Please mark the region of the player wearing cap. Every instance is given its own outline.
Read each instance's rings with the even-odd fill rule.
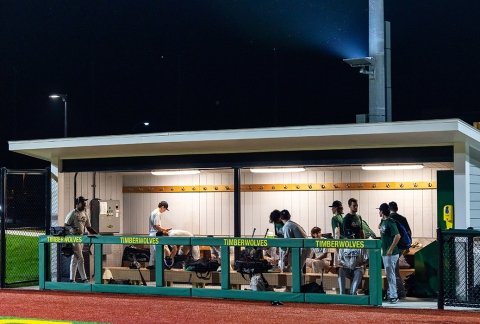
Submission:
[[[389,202],[390,213],[390,217],[402,225],[406,230],[411,237],[412,233],[407,219],[403,216],[398,213],[398,204],[394,201]],[[403,279],[400,274],[399,260],[397,261],[395,271],[397,283],[397,291],[399,299],[406,299],[406,292]],[[408,249],[399,251],[399,255],[406,253],[408,253]]]
[[[166,228],[161,226],[162,217],[164,212],[169,211],[168,207],[168,203],[166,201],[162,201],[158,204],[158,208],[154,209],[151,213],[149,219],[149,236],[157,236],[157,232],[163,235],[168,235],[168,231],[172,228]],[[155,245],[150,245],[150,251],[149,266],[146,268],[153,269],[155,266]],[[166,250],[168,248],[165,246]]]
[[[71,234],[76,235],[83,235],[87,229],[87,231],[92,234],[98,234],[91,226],[90,220],[86,210],[86,203],[87,199],[82,196],[80,196],[74,200],[76,205],[73,210],[68,213],[65,219],[65,225],[72,227]],[[73,243],[73,249],[74,253],[71,258],[70,271],[70,282],[74,282],[77,270],[78,269],[82,282],[86,283],[90,282],[86,275],[83,254],[83,243]]]
[[[382,203],[379,208],[379,216],[381,217],[381,221],[379,227],[381,235],[382,257],[386,273],[388,284],[387,298],[390,303],[398,303],[398,297],[396,283],[395,267],[399,257],[399,252],[397,245],[401,237],[395,222],[390,217],[390,209],[388,204]]]
[[[341,202],[337,200],[336,200],[328,207],[332,208],[332,210],[333,216],[331,220],[333,235],[335,239],[337,239],[344,238],[343,225],[343,207]]]

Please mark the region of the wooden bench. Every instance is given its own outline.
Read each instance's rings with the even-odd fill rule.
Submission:
[[[172,270],[164,270],[164,278],[167,286],[171,286],[175,283],[192,284],[193,287],[205,287],[206,284],[221,285],[221,272],[213,271],[208,274],[204,279],[202,274],[198,274],[192,271],[188,271],[172,269]],[[244,275],[244,277],[239,273],[235,271],[230,271],[230,283],[233,289],[240,289],[240,285],[250,285],[250,280],[248,275]],[[287,282],[286,275],[279,273],[264,273],[264,276],[270,285],[279,286],[286,286]]]
[[[195,272],[173,269],[171,270],[164,270],[164,278],[167,286],[171,286],[175,283],[191,284],[194,287],[205,287],[206,284],[217,285],[221,285],[221,272],[213,271],[205,278],[198,276]],[[103,279],[105,283],[111,278],[118,280],[129,280],[135,284],[141,284],[141,279],[138,270],[125,267],[105,267],[103,270]],[[263,274],[269,285],[276,287],[284,287],[291,288],[292,284],[292,273],[287,273],[269,272]],[[243,276],[239,273],[235,271],[230,271],[230,283],[233,289],[240,289],[241,285],[249,285],[250,281],[248,275]],[[338,290],[338,275],[333,273],[323,273],[323,285],[325,290]],[[322,280],[322,275],[318,273],[306,273],[302,279],[302,283],[308,283],[315,282],[320,284]],[[140,268],[145,281],[155,281],[155,271],[144,268]],[[368,268],[363,277],[362,287],[367,288],[369,283]],[[400,269],[402,279],[414,272],[414,269]],[[385,290],[387,286],[387,279],[384,270],[382,270],[382,290]],[[347,289],[349,286],[349,280],[347,279],[346,283]]]
[[[195,272],[179,270],[165,270],[164,275],[167,286],[171,286],[176,283],[192,284],[193,287],[205,287],[206,284],[217,285],[221,285],[221,272],[214,271],[210,273],[208,279],[199,278]],[[270,286],[277,287],[286,287],[288,291],[292,285],[292,273],[267,272],[263,274]],[[250,285],[250,279],[248,275],[243,275],[235,271],[230,271],[230,282],[232,289],[240,289],[242,285]],[[323,285],[325,290],[338,290],[338,274],[328,273],[323,275]],[[302,283],[321,282],[322,278],[321,274],[315,273],[306,273],[302,279]],[[386,277],[384,276],[384,284],[386,284]],[[347,288],[349,285],[349,281],[347,278]],[[367,275],[364,279],[369,277]]]
[[[221,281],[221,277],[220,272],[214,271],[207,274],[209,275],[203,274],[197,275],[197,273],[190,271],[185,271],[181,269],[172,269],[170,270],[164,270],[164,279],[167,286],[171,286],[175,283],[192,284],[192,287],[201,288],[205,287],[206,284],[214,284],[219,285]]]
[[[127,267],[103,267],[103,273],[102,278],[104,283],[108,283],[109,279],[114,278],[112,279],[119,280],[130,280],[134,284],[138,285],[142,283],[141,277],[138,269],[131,269]],[[141,268],[140,270],[145,281],[155,281],[155,270],[150,270],[145,268]]]

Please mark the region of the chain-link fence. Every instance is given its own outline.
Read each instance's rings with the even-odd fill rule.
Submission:
[[[442,310],[445,306],[468,307],[480,308],[480,231],[472,230],[438,230],[438,237],[440,253],[439,276],[440,280],[439,285],[439,289],[438,308]]]
[[[2,168],[1,173],[2,184],[1,188],[0,213],[1,228],[0,239],[1,246],[0,253],[0,281],[1,287],[9,287],[34,284],[38,282],[38,236],[46,233],[46,229],[50,227],[50,175],[49,170],[27,170],[21,171]]]

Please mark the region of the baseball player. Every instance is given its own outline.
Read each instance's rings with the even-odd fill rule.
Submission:
[[[65,225],[72,227],[71,234],[76,235],[83,235],[86,230],[91,234],[98,234],[91,226],[90,220],[86,210],[86,203],[87,199],[82,196],[77,197],[75,200],[75,209],[74,209],[68,213],[65,219]],[[78,269],[81,279],[83,283],[89,283],[89,280],[86,275],[83,254],[83,243],[73,243],[73,249],[74,253],[71,258],[70,271],[70,282],[74,282],[75,280],[77,269]]]

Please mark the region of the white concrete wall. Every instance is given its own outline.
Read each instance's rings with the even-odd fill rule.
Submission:
[[[437,204],[436,189],[431,190],[361,190],[298,192],[245,192],[241,194],[242,224],[242,235],[251,235],[253,228],[257,228],[256,235],[263,235],[268,227],[272,230],[272,225],[268,223],[268,216],[273,209],[288,209],[292,215],[292,219],[299,223],[308,231],[314,226],[319,226],[326,232],[331,232],[331,210],[328,206],[334,200],[341,200],[344,205],[344,211],[348,211],[347,200],[352,197],[359,200],[359,213],[372,229],[377,231],[379,221],[377,207],[383,202],[394,200],[398,203],[400,213],[408,218],[414,237],[435,237]],[[148,216],[161,200],[168,201],[170,210],[164,218],[164,226],[187,230],[200,235],[233,235],[233,193],[124,193],[123,197],[124,215],[124,232],[132,234],[146,234],[148,229]],[[319,171],[285,174],[253,174],[248,171],[242,172],[241,180],[243,184],[279,183],[380,182],[390,181],[395,182],[436,182],[436,169],[425,168],[421,170],[403,171],[365,171],[359,170]],[[193,176],[168,176],[158,177],[150,175],[127,175],[123,177],[123,186],[164,186],[233,184],[233,172],[205,173]]]
[[[123,179],[122,174],[101,172],[97,172],[95,175],[95,183],[96,187],[95,192],[95,198],[106,200],[119,200],[120,202],[121,231],[122,231],[123,215],[123,196],[122,192],[123,184]],[[59,211],[58,224],[64,224],[64,219],[67,213],[74,208],[74,177],[75,173],[59,173],[59,193],[58,197],[59,201]],[[84,172],[77,175],[76,196],[83,196],[91,200],[93,197],[93,185],[94,181],[93,176],[94,172]]]
[[[480,161],[470,157],[470,175],[469,179],[470,185],[470,226],[476,229],[480,229]]]

